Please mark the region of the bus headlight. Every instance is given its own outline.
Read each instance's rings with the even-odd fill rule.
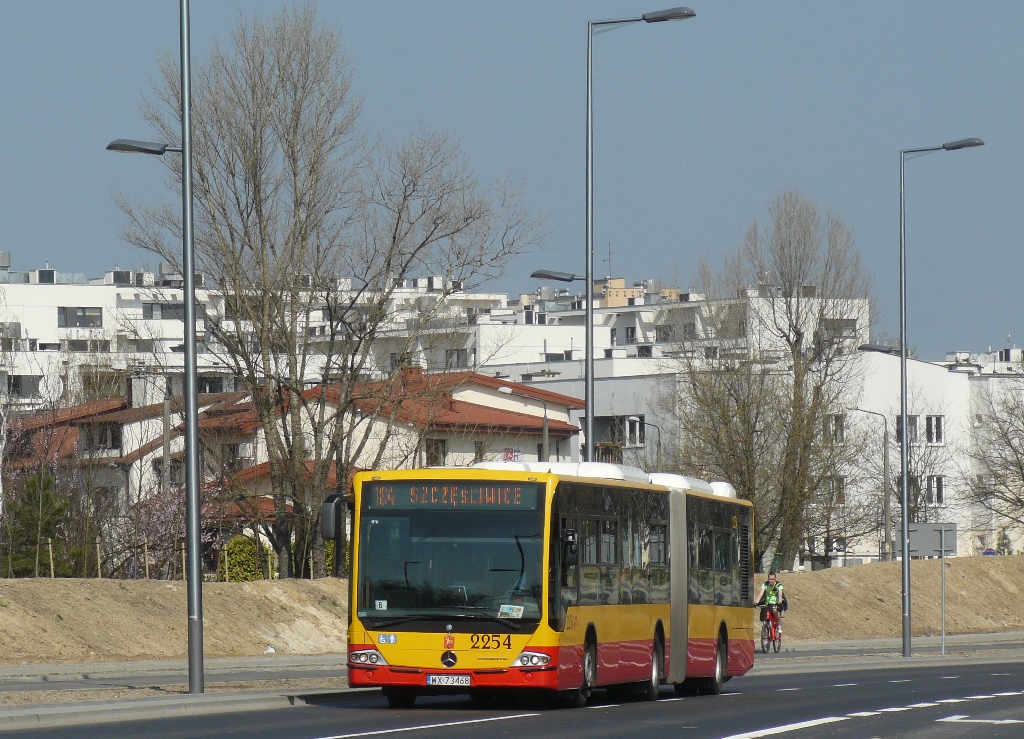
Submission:
[[[349,652],[349,663],[358,666],[386,666],[387,662],[379,652],[375,649],[366,649]]]
[[[542,667],[548,665],[552,659],[549,655],[542,653],[530,651],[524,651],[514,660],[513,665],[520,667]]]

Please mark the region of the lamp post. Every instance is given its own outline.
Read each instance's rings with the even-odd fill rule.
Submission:
[[[856,407],[847,409],[851,411],[857,411],[880,417],[883,422],[883,485],[882,489],[883,501],[882,509],[884,538],[880,553],[880,561],[887,561],[891,560],[891,547],[892,539],[891,532],[890,495],[889,460],[889,437],[887,416],[882,413]]]
[[[600,27],[614,27],[641,22],[650,23],[684,20],[697,15],[691,8],[678,7],[644,14],[638,17],[588,21],[586,96],[586,213],[585,236],[585,297],[585,376],[584,461],[592,461],[594,446],[593,421],[595,406],[594,402],[593,327],[593,255],[593,127],[592,104],[592,46],[594,29]],[[542,270],[534,273],[533,277],[563,281],[579,280],[575,275]]]
[[[184,364],[186,495],[186,525],[189,693],[204,693],[202,600],[199,499],[199,455],[195,296],[195,271],[191,171],[191,116],[189,21],[189,0],[180,0],[181,147],[175,147],[168,144],[119,139],[106,146],[110,151],[162,155],[167,152],[180,152],[182,156],[183,259],[182,263],[184,286]]]
[[[904,175],[906,154],[923,154],[938,151],[952,151],[985,145],[981,138],[966,138],[937,146],[900,150],[900,248],[899,253],[900,293],[900,340],[901,386],[900,400],[901,436],[900,450],[901,462],[901,488],[900,492],[902,513],[901,531],[902,557],[902,644],[904,657],[911,657],[911,593],[909,537],[908,473],[907,394],[906,292],[905,245],[905,200]]]
[[[511,387],[505,386],[497,388],[500,393],[538,401],[542,404],[543,408],[542,437],[542,457],[541,461],[546,463],[550,461],[549,454],[549,437],[548,414],[548,408],[546,403],[543,399],[530,396],[514,391]]]
[[[647,422],[646,419],[642,419],[637,416],[630,416],[627,420],[643,425],[644,429],[649,426],[657,430],[658,434],[656,445],[655,467],[660,471],[661,430],[659,426],[655,424]],[[646,449],[646,432],[644,435]]]

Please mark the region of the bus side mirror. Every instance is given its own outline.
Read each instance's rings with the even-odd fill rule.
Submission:
[[[563,530],[561,537],[563,549],[562,556],[563,565],[567,567],[577,566],[577,542],[576,531],[572,529]]]
[[[342,524],[341,517],[344,508],[344,499],[342,495],[336,493],[327,496],[321,508],[320,521],[320,532],[324,541],[335,541],[341,529]]]

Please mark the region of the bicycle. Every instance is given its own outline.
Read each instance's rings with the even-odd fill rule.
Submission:
[[[779,620],[781,616],[777,605],[767,605],[763,607],[763,612],[761,636],[761,644],[762,652],[767,654],[770,648],[773,648],[776,654],[780,651],[782,642],[782,635]]]

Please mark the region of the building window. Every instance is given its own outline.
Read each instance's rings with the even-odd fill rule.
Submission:
[[[660,325],[655,327],[655,332],[656,342],[663,343],[672,341],[673,336],[672,325]]]
[[[200,376],[197,380],[198,392],[204,394],[220,393],[224,392],[224,378],[220,376]]]
[[[610,330],[610,341],[612,347],[617,346],[617,329],[613,327]]]
[[[718,348],[711,346],[704,348],[704,358],[708,360],[716,360],[718,357]]]
[[[426,466],[441,466],[445,464],[446,456],[446,439],[431,439],[427,438],[425,443],[426,451]]]
[[[846,504],[845,495],[845,478],[836,476],[829,478],[828,482],[830,498],[833,506],[843,506]]]
[[[945,505],[944,496],[944,477],[940,475],[930,475],[927,479],[926,496],[926,505],[941,506]]]
[[[147,320],[184,320],[184,303],[143,303],[143,318]]]
[[[58,328],[98,328],[102,327],[102,307],[57,307]]]
[[[911,444],[916,443],[918,439],[918,423],[919,417],[915,415],[907,415],[908,439]],[[901,416],[896,416],[896,435],[897,443],[902,443],[903,438]]]
[[[944,417],[940,415],[926,416],[926,439],[929,444],[943,444],[943,423]]]
[[[31,375],[8,375],[8,392],[10,396],[21,399],[29,399],[39,396],[39,388],[41,380],[41,376]]]
[[[637,347],[637,358],[653,358],[653,347],[649,345],[643,345]]]
[[[481,462],[484,460],[485,450],[485,442],[481,440],[475,440],[474,443],[474,463]]]
[[[635,344],[637,339],[636,338],[636,327],[625,327],[625,340],[627,345]]]
[[[121,425],[117,423],[97,423],[83,426],[85,447],[88,451],[119,451],[122,443]]]
[[[465,368],[469,366],[469,349],[461,348],[463,349],[449,349],[445,351],[445,364],[446,368]]]
[[[844,414],[827,415],[824,419],[824,431],[825,441],[840,444],[844,442],[845,434],[845,418]]]

